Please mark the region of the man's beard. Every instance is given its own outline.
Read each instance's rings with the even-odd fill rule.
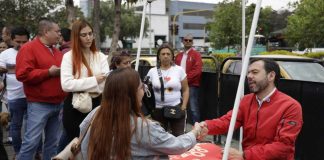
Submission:
[[[250,82],[249,81],[249,88],[251,93],[258,93],[268,87],[269,83],[268,85],[268,79],[266,78],[261,81],[257,82],[254,81]],[[252,87],[251,88],[250,84],[251,84],[255,85]]]

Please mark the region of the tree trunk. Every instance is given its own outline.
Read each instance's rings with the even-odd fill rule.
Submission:
[[[70,25],[71,27],[72,25],[72,24],[75,19],[75,14],[76,16],[74,4],[73,0],[66,0],[65,3],[66,8],[67,12],[67,20]]]
[[[118,43],[120,32],[121,16],[121,0],[115,0],[115,11],[114,26],[114,30],[113,32],[111,46],[108,59],[109,59],[108,61],[109,63],[111,59],[114,54],[116,53],[117,49]]]
[[[101,45],[100,36],[100,17],[99,19],[100,11],[100,0],[93,0],[93,27],[95,35],[95,41],[97,49],[100,50]]]

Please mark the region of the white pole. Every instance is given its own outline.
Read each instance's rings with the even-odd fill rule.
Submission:
[[[234,106],[230,123],[229,130],[227,136],[226,142],[223,155],[222,160],[228,160],[228,155],[231,142],[233,134],[234,128],[236,121],[238,110],[239,105],[241,96],[241,92],[243,91],[244,87],[244,83],[247,72],[248,65],[251,52],[252,48],[253,40],[254,38],[257,25],[260,11],[261,5],[262,0],[258,0],[256,6],[254,14],[251,28],[247,47],[246,54],[244,57],[244,59],[241,74],[238,88],[235,100]]]
[[[151,3],[153,2],[149,2],[149,54],[152,54],[152,49],[151,45],[152,41],[152,27],[151,24],[152,26],[151,17]]]
[[[144,29],[145,20],[146,8],[147,4],[147,0],[144,0],[143,11],[142,15],[141,24],[140,33],[138,46],[136,59],[135,70],[138,71],[139,61],[141,49],[142,42]]]
[[[245,18],[245,9],[246,1],[244,0],[242,0],[242,43],[241,48],[242,64],[243,62],[243,58],[245,54],[245,24],[246,26],[245,21],[246,23]],[[240,127],[240,132],[239,147],[239,151],[240,151],[244,150],[242,149],[243,133],[243,127]],[[243,89],[241,96],[242,98],[244,95],[244,91]]]

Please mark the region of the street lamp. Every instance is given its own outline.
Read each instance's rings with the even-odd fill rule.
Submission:
[[[149,5],[149,54],[152,54],[152,45],[151,47],[152,43],[152,34],[151,36],[152,32],[152,28],[151,23],[152,25],[151,20],[151,3],[155,0],[147,0],[147,2]]]

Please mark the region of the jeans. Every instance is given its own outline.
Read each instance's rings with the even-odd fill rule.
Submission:
[[[200,122],[200,111],[198,101],[199,91],[199,87],[191,86],[190,85],[189,92],[189,101],[191,114],[191,118],[193,122],[193,124],[196,122]]]
[[[19,99],[8,100],[8,104],[11,118],[10,128],[10,132],[11,134],[13,147],[16,154],[17,155],[18,155],[21,147],[22,140],[21,136],[23,125],[26,126],[26,123],[24,125],[23,122],[25,119],[25,123],[27,119],[26,117],[27,103],[26,98],[17,98]],[[40,153],[42,152],[42,139],[41,139],[38,147],[37,152]]]
[[[18,160],[32,160],[36,151],[44,130],[45,136],[44,146],[43,153],[43,160],[49,160],[55,155],[57,150],[58,136],[57,136],[60,132],[60,121],[59,114],[62,107],[62,103],[58,104],[54,104],[38,102],[28,102],[27,111],[27,115],[26,130],[20,152],[18,156]]]

